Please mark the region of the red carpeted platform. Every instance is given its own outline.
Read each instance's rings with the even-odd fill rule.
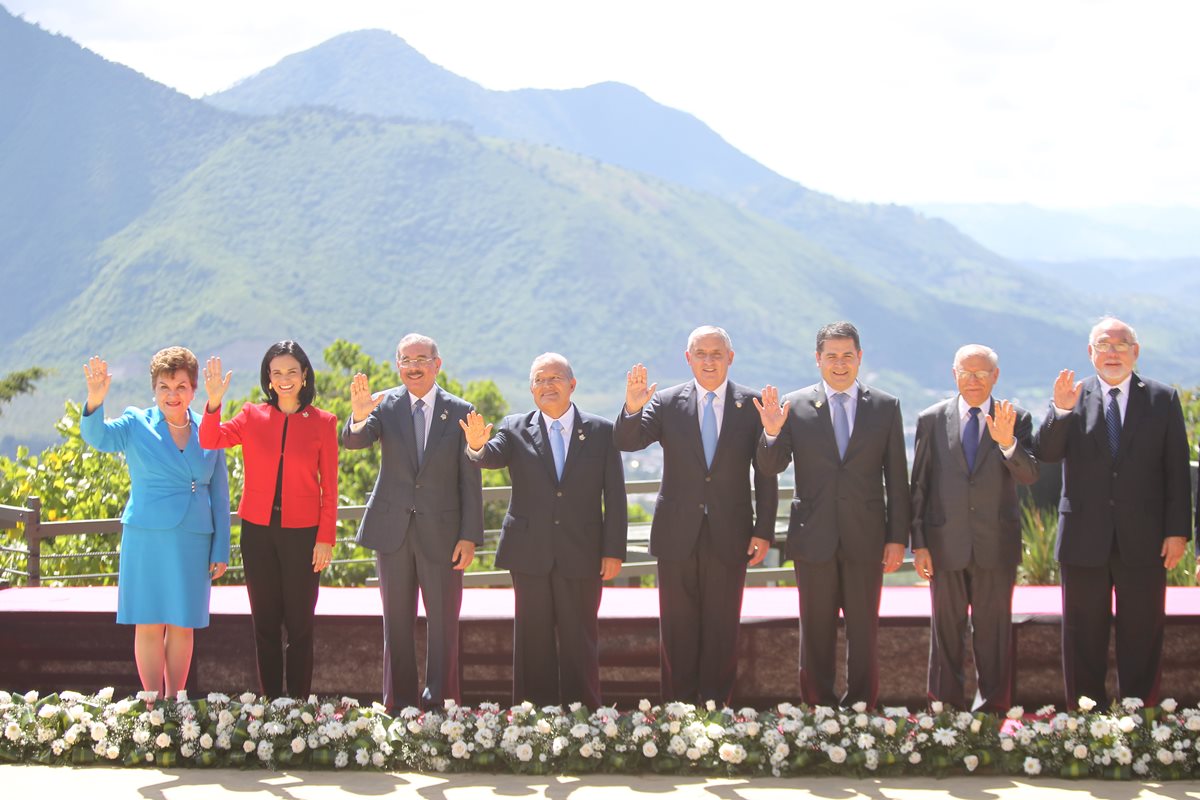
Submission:
[[[0,687],[46,691],[70,688],[85,690],[114,685],[121,691],[137,690],[132,658],[132,627],[115,625],[116,587],[11,589],[0,591]],[[323,588],[317,608],[315,689],[320,693],[353,695],[365,699],[377,698],[382,675],[380,600],[376,588]],[[743,602],[737,704],[761,706],[798,698],[797,592],[792,588],[747,588]],[[601,606],[601,674],[606,700],[630,704],[641,697],[658,698],[657,594],[653,589],[607,588]],[[511,688],[511,624],[513,608],[512,589],[469,589],[464,592],[461,637],[464,701],[508,701]],[[1059,646],[1061,601],[1059,587],[1017,587],[1014,598],[1015,698],[1028,707],[1063,702]],[[881,608],[881,701],[890,705],[923,703],[928,644],[929,592],[921,587],[884,587]],[[224,586],[213,589],[211,626],[197,632],[195,660],[189,688],[198,691],[239,691],[256,686],[248,604],[244,586]],[[1200,700],[1196,666],[1200,661],[1200,587],[1170,587],[1167,594],[1168,623],[1164,653],[1163,695],[1189,702]],[[416,635],[423,649],[423,628]]]

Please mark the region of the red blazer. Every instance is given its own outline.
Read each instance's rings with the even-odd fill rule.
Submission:
[[[338,449],[336,416],[310,405],[302,411],[290,415],[284,453],[281,521],[284,528],[318,527],[317,542],[334,545],[338,494]],[[269,525],[279,468],[280,444],[286,415],[269,404],[245,404],[241,411],[227,422],[220,422],[220,411],[204,413],[199,430],[200,445],[208,450],[242,445],[245,468],[244,490],[238,509],[241,518],[260,525]]]

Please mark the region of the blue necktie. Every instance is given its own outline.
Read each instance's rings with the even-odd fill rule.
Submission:
[[[1111,455],[1115,459],[1118,453],[1120,443],[1122,424],[1117,398],[1120,392],[1119,388],[1113,387],[1109,392],[1110,397],[1106,412],[1106,420],[1108,440]]]
[[[969,418],[964,427],[962,435],[962,447],[968,468],[968,473],[973,471],[976,457],[980,442],[980,425],[979,416],[982,409],[972,406],[969,410]]]
[[[840,458],[844,458],[850,436],[850,432],[847,411],[848,395],[843,392],[838,392],[833,395],[832,418],[835,438]]]
[[[563,427],[560,421],[555,420],[550,427],[551,434],[550,439],[551,448],[557,477],[561,479],[565,460],[564,445],[562,435]]]
[[[424,410],[425,404],[423,399],[418,399],[413,406],[413,419],[418,469],[422,466],[425,446],[425,417]]]
[[[703,448],[707,466],[711,467],[717,444],[718,435],[715,415],[714,404],[716,397],[715,392],[710,391],[704,396],[707,402],[702,415],[701,432]]]

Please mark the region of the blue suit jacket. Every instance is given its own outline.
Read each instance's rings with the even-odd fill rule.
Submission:
[[[210,555],[211,563],[228,563],[230,547],[230,513],[228,479],[224,450],[202,450],[198,440],[199,416],[188,410],[194,426],[186,449],[181,454],[170,435],[169,426],[158,407],[146,409],[130,407],[117,419],[105,421],[102,406],[81,417],[80,428],[83,440],[99,451],[124,453],[131,480],[130,496],[121,519],[124,524],[155,530],[177,529],[189,532],[213,534]]]

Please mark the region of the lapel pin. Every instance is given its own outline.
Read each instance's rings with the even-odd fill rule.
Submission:
[[[735,403],[735,407],[739,409],[743,407],[743,403],[741,400],[737,400]]]
[[[815,401],[815,406],[818,410],[819,409],[823,406],[823,402],[820,400]]]
[[[440,416],[440,419],[444,421],[448,419],[448,412],[444,410]]]
[[[302,417],[304,418],[308,418],[309,414],[308,411],[304,411],[303,413],[302,411]]]

